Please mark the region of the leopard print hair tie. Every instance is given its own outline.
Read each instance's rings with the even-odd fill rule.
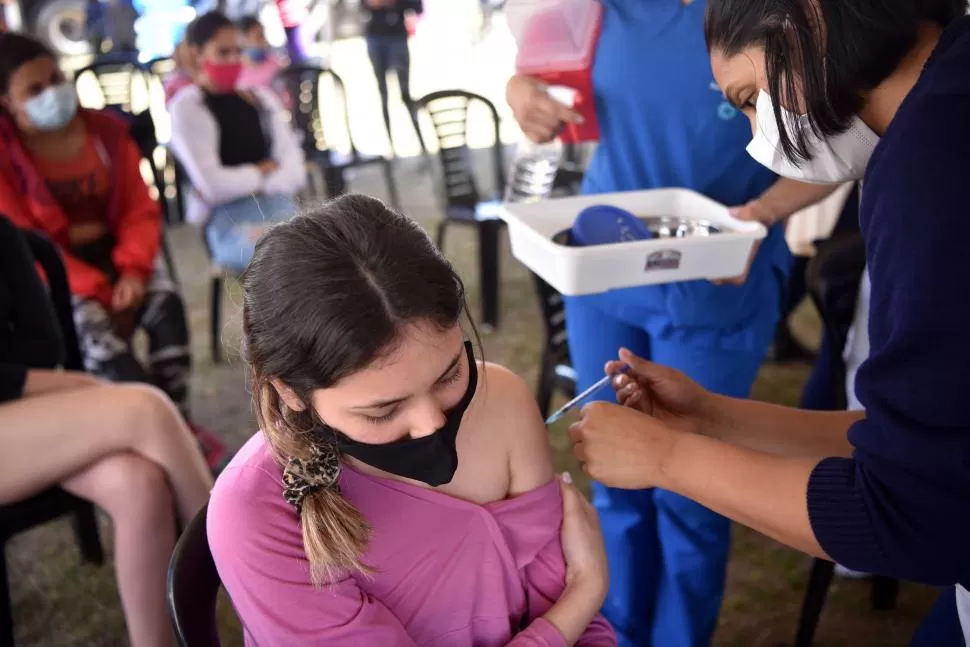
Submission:
[[[283,495],[286,501],[295,507],[299,512],[306,497],[320,490],[330,488],[337,489],[340,472],[340,464],[339,455],[335,447],[328,443],[312,444],[310,451],[310,457],[306,459],[290,458],[284,470],[282,478],[284,489]]]

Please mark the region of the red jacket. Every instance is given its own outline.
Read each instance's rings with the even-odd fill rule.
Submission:
[[[130,126],[120,117],[107,112],[81,109],[80,113],[89,133],[97,139],[107,154],[112,189],[106,221],[116,240],[112,259],[119,272],[137,275],[147,280],[152,272],[155,259],[160,249],[161,213],[159,206],[151,197],[140,172],[141,154],[128,132]],[[72,294],[95,299],[108,306],[111,302],[112,286],[104,273],[69,254],[68,217],[49,192],[43,178],[36,173],[29,156],[21,143],[17,127],[7,115],[0,115],[0,212],[19,227],[43,231],[57,245],[64,258]]]

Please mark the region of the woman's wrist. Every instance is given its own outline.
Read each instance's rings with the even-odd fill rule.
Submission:
[[[568,645],[574,645],[586,630],[602,606],[606,596],[607,585],[603,578],[584,578],[580,577],[569,581],[556,603],[542,617],[555,627],[563,637]]]

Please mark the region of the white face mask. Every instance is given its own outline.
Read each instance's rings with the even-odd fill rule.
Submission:
[[[780,176],[809,183],[824,184],[835,184],[862,179],[869,160],[880,138],[856,115],[846,131],[833,137],[825,138],[817,136],[807,124],[807,117],[797,115],[783,108],[781,112],[790,138],[795,141],[796,124],[802,123],[807,142],[807,148],[812,158],[797,164],[786,157],[780,144],[780,137],[771,98],[766,92],[761,91],[756,106],[757,132],[746,150],[754,159]]]

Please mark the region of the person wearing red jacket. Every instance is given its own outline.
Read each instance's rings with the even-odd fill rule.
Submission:
[[[161,387],[186,415],[190,362],[188,330],[183,303],[160,258],[162,215],[140,173],[141,155],[123,118],[108,112],[79,109],[74,85],[63,76],[52,53],[41,43],[22,34],[6,33],[0,40],[0,212],[21,228],[43,231],[57,246],[64,259],[75,307],[75,321],[87,371],[108,380],[147,382]],[[136,325],[147,331],[150,344],[150,366],[144,367],[132,353],[130,341]]]

